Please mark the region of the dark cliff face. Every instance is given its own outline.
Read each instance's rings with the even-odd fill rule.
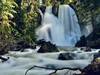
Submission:
[[[99,27],[95,29],[94,30],[89,36],[86,36],[88,37],[82,36],[78,42],[77,42],[75,46],[78,47],[86,47],[86,46],[97,49],[100,49],[100,28]]]
[[[87,43],[86,37],[84,36],[83,35],[77,43],[76,43],[75,47],[85,47]]]
[[[52,8],[52,12],[54,16],[55,15],[57,18],[58,16],[59,6],[56,7],[55,4]]]
[[[41,25],[42,19],[42,17],[40,13],[38,11],[38,20],[37,18],[38,22],[38,25]],[[41,5],[39,8],[44,15],[46,8],[46,6],[42,5]]]
[[[46,9],[46,6],[42,5],[38,8],[42,11],[43,15],[44,14]]]

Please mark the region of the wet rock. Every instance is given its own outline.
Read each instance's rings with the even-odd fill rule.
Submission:
[[[100,62],[97,62],[96,60],[91,63],[91,64],[84,68],[81,75],[100,75]]]
[[[2,61],[3,62],[7,61],[9,58],[10,57],[4,57],[0,56],[0,58]]]
[[[89,52],[93,50],[89,47],[83,47],[79,49],[86,52]]]
[[[47,42],[43,40],[39,40],[39,42],[38,40],[36,44],[41,46],[39,50],[38,49],[38,53],[53,52],[58,52],[58,50],[56,46],[57,45],[52,44],[51,42]]]
[[[60,53],[60,55],[58,57],[59,60],[73,60],[74,58],[74,56],[77,56],[73,53]]]
[[[76,43],[75,47],[86,47],[87,43],[86,37],[84,36],[83,35],[77,43]]]
[[[98,53],[94,54],[94,59],[98,58],[99,56],[100,58],[100,50]]]

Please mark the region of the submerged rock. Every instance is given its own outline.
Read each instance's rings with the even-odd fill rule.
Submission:
[[[73,60],[74,58],[74,56],[77,56],[73,53],[61,53],[58,58],[60,60]]]

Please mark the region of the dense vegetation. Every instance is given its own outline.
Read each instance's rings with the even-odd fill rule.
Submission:
[[[0,0],[0,26],[1,24],[0,29],[0,51],[9,49],[8,46],[19,41],[24,40],[24,41],[29,43],[30,44],[34,44],[34,42],[36,39],[35,30],[38,25],[39,27],[38,19],[39,13],[38,15],[38,10],[39,4],[38,0]],[[83,25],[87,25],[90,21],[91,23],[94,27],[96,26],[100,26],[100,21],[99,23],[100,17],[100,1],[98,0],[62,0],[62,3],[69,4],[76,10],[79,20],[80,24]],[[50,0],[44,0],[45,4],[45,5],[49,5],[50,4]],[[8,49],[5,49],[6,48]]]

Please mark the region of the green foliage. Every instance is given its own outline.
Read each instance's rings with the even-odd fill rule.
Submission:
[[[13,24],[15,23],[10,20],[14,18],[13,12],[14,13],[15,13],[17,12],[13,9],[17,6],[16,3],[15,4],[14,0],[0,0],[0,26],[1,24],[0,29],[0,33],[5,35],[3,36],[5,39],[9,39],[12,37],[10,36],[11,34],[12,29],[11,22]],[[9,37],[10,37],[10,38],[9,38]]]
[[[14,16],[13,14],[17,12],[13,9],[18,6],[17,5],[14,1],[15,0],[0,0],[0,51],[5,50],[5,48],[8,44],[9,45],[15,41],[13,37],[12,36],[12,32],[13,30],[12,25],[15,23],[11,20],[15,17]],[[7,50],[7,49],[6,48],[6,50]]]
[[[77,11],[77,15],[78,13],[79,20],[81,24],[86,25],[87,25],[90,21],[92,25],[95,26],[96,26],[95,19],[97,15],[100,15],[99,13],[100,13],[99,9],[100,11],[100,5],[97,4],[100,4],[100,1],[98,0],[79,0],[81,1],[77,2],[77,4],[75,4]]]
[[[35,29],[37,26],[38,25],[37,20],[38,12],[37,14],[38,9],[37,11],[38,5],[36,1],[35,3],[31,1],[30,2],[29,4],[26,0],[24,0],[20,3],[17,3],[16,0],[0,0],[0,26],[1,24],[0,29],[0,40],[2,40],[0,44],[0,46],[1,48],[7,46],[5,45],[10,45],[10,43],[16,42],[20,40],[23,40],[28,42],[29,43],[34,44],[35,38],[36,40],[35,33]],[[22,5],[19,5],[20,4]]]
[[[22,30],[23,35],[21,36],[21,40],[22,39],[30,43],[34,43],[34,42],[36,39],[35,33],[35,29],[38,25],[37,21],[38,13],[37,14],[38,10],[38,4],[39,3],[35,2],[30,1],[30,3],[27,3],[23,2],[21,6],[21,14],[23,15],[21,15],[23,26],[24,26]]]

